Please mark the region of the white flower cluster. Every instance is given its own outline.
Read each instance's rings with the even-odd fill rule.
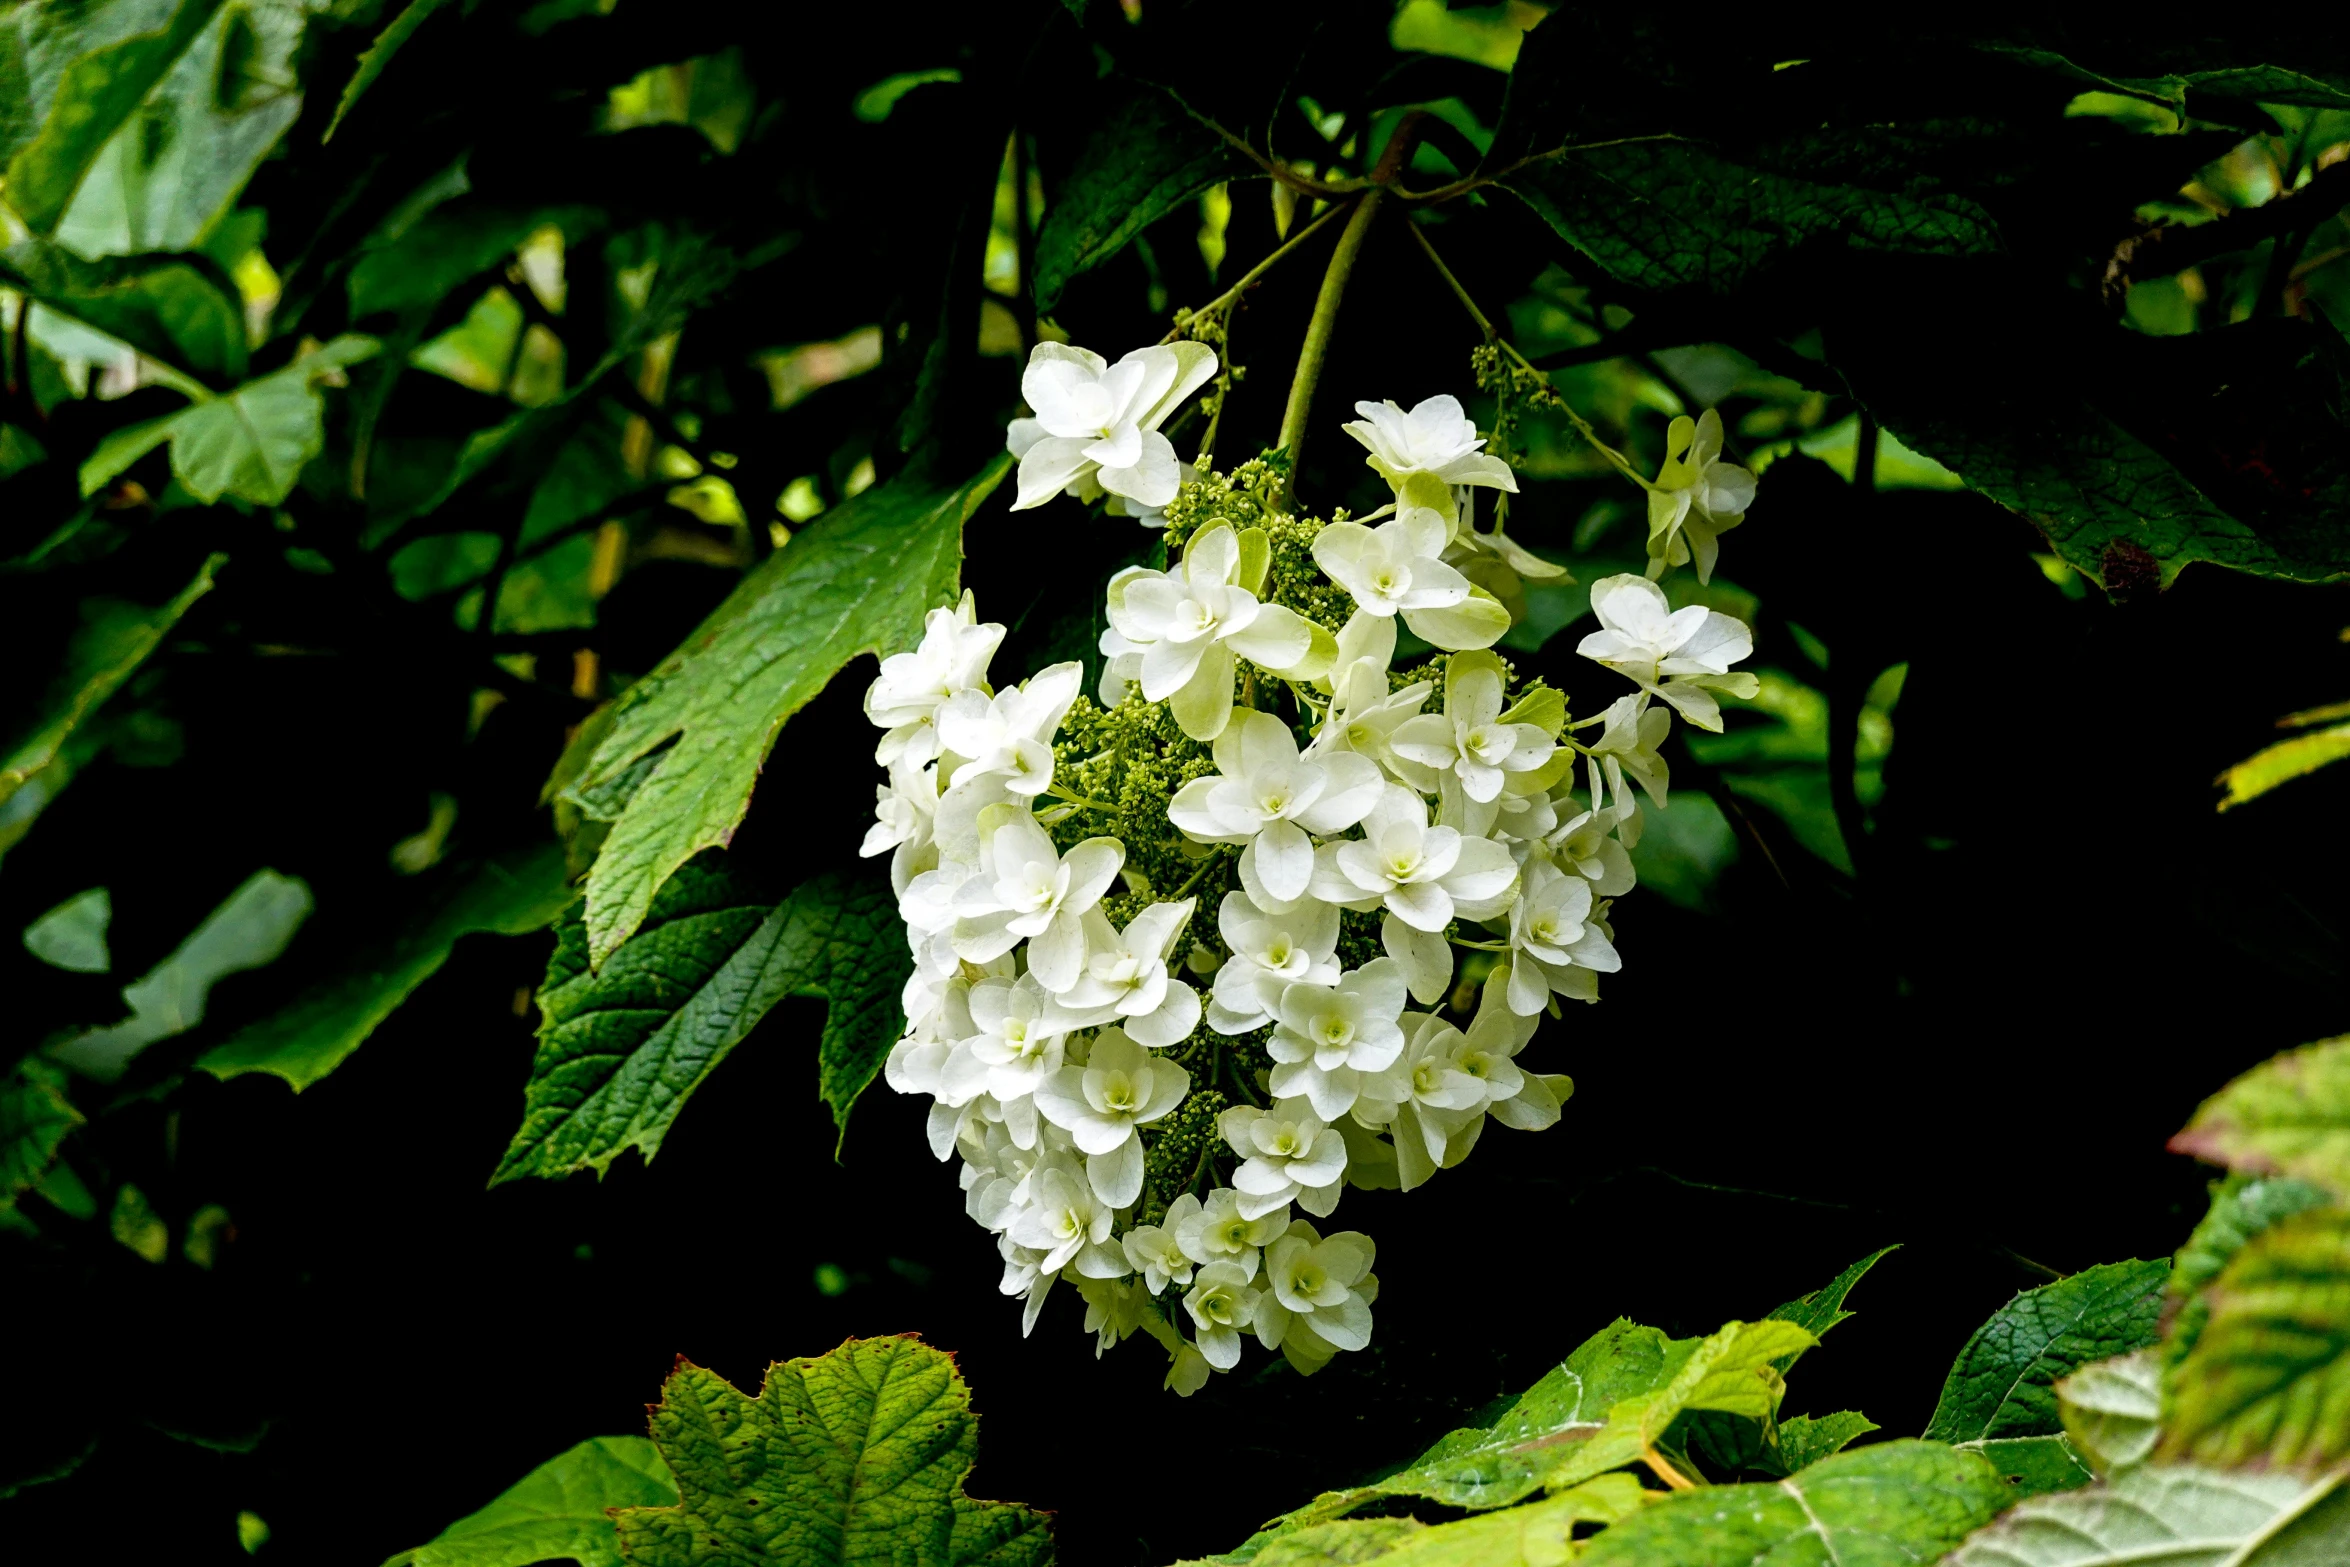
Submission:
[[[1101,710],[1142,723],[1159,703],[1181,733],[1159,749],[1188,756],[1187,778],[1163,798],[1164,836],[1196,870],[1172,892],[1153,887],[1118,836],[1077,836],[1087,814],[1111,808],[1070,788],[1054,745],[1080,696],[1081,665],[1056,664],[998,691],[986,675],[1005,628],[978,622],[972,599],[930,612],[920,647],[885,659],[865,701],[888,775],[863,852],[887,853],[915,964],[886,1078],[897,1091],[930,1095],[929,1142],[940,1160],[959,1156],[968,1215],[998,1237],[1005,1293],[1025,1297],[1027,1329],[1058,1279],[1074,1283],[1102,1348],[1143,1330],[1170,1351],[1169,1385],[1186,1394],[1239,1360],[1245,1333],[1307,1372],[1368,1342],[1378,1285],[1367,1235],[1321,1229],[1347,1187],[1413,1189],[1468,1156],[1489,1121],[1524,1131],[1552,1126],[1571,1083],[1517,1061],[1556,998],[1596,1001],[1599,975],[1617,970],[1610,904],[1630,889],[1642,809],[1627,779],[1664,804],[1668,710],[1718,729],[1717,691],[1752,694],[1747,627],[1628,574],[1592,586],[1598,629],[1578,649],[1637,688],[1579,725],[1556,690],[1514,680],[1491,646],[1510,623],[1502,603],[1471,580],[1482,559],[1553,576],[1559,570],[1470,522],[1469,487],[1517,488],[1449,396],[1413,408],[1364,404],[1350,426],[1396,499],[1368,520],[1323,525],[1289,563],[1348,618],[1333,628],[1274,600],[1274,548],[1265,529],[1201,521],[1167,569],[1127,568],[1108,585]],[[1142,350],[1113,365],[1072,347],[1039,346],[1025,384],[1036,418],[1012,426],[1022,506],[1105,492],[1162,517],[1182,486],[1160,420],[1215,371],[1213,354],[1190,344]],[[1424,679],[1394,673],[1398,621],[1450,656]],[[1453,1016],[1457,948],[1483,977]]]

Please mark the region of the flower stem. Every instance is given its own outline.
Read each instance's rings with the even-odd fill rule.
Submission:
[[[1289,479],[1284,488],[1284,501],[1293,496],[1312,404],[1347,283],[1368,232],[1382,202],[1382,192],[1374,188],[1358,201],[1329,263],[1303,343],[1276,445],[1289,455]]]

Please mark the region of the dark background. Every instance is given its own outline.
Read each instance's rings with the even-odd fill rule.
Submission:
[[[218,1268],[145,1264],[95,1225],[54,1224],[42,1249],[7,1241],[9,1475],[81,1465],[8,1501],[0,1528],[24,1559],[235,1561],[239,1509],[269,1522],[265,1561],[369,1563],[424,1540],[578,1439],[635,1430],[679,1353],[752,1387],[770,1360],[822,1352],[846,1336],[911,1330],[958,1354],[984,1422],[971,1492],[1054,1509],[1068,1562],[1153,1564],[1230,1547],[1271,1514],[1410,1455],[1622,1313],[1681,1335],[1760,1315],[1890,1242],[1844,1325],[1795,1372],[1788,1413],[1861,1409],[1893,1436],[1919,1431],[1966,1334],[2015,1291],[2094,1263],[2169,1253],[2200,1212],[2205,1172],[2162,1148],[2202,1097],[2257,1060],[2343,1027],[2343,777],[2323,774],[2221,818],[2210,778],[2274,737],[2278,714],[2350,697],[2350,597],[2193,567],[2167,593],[2067,600],[2039,570],[2030,525],[1968,494],[1855,495],[1815,465],[1785,458],[1725,550],[1725,575],[1762,598],[1757,663],[1797,667],[1787,621],[1818,634],[1839,673],[1910,662],[1882,808],[1856,885],[1776,842],[1786,881],[1744,851],[1702,915],[1635,892],[1618,911],[1625,972],[1538,1036],[1531,1061],[1577,1080],[1562,1124],[1539,1137],[1492,1131],[1469,1163],[1411,1196],[1350,1192],[1338,1218],[1375,1236],[1383,1285],[1374,1347],[1307,1381],[1259,1352],[1190,1401],[1160,1392],[1160,1352],[1130,1343],[1096,1364],[1070,1289],[1023,1343],[993,1247],[921,1137],[923,1106],[877,1087],[857,1106],[839,1162],[813,1070],[818,1004],[786,1002],[686,1106],[654,1166],[483,1189],[518,1119],[536,1022],[527,1005],[553,938],[473,939],[341,1069],[297,1098],[274,1079],[188,1077],[113,1112],[74,1145],[85,1174],[136,1180],[175,1227],[208,1202],[236,1220]],[[321,891],[321,927],[381,866],[430,786],[461,793],[474,842],[544,830],[532,802],[579,704],[543,681],[466,736],[469,650],[440,605],[361,600],[282,569],[266,523],[213,513],[141,544],[105,590],[159,602],[216,546],[234,562],[142,686],[189,737],[170,772],[93,766],[9,856],[0,899],[25,918],[132,865],[173,867],[169,894],[121,903],[114,974],[41,1003],[93,1017],[252,870],[255,839]],[[1300,489],[1319,505],[1380,498],[1338,422],[1354,399],[1466,393],[1471,327],[1394,229],[1374,231],[1339,325]],[[733,852],[803,873],[845,859],[872,799],[860,662],[790,727]],[[997,672],[1029,670],[1137,536],[1066,505],[1010,517],[997,498],[966,538],[981,611],[1015,625]],[[1272,441],[1319,259],[1277,271],[1237,318],[1231,352],[1249,365],[1219,443],[1234,458]],[[722,572],[664,561],[630,571],[587,640],[615,672],[650,668],[725,591]],[[1504,202],[1435,232],[1488,310],[1522,296],[1556,253]],[[1112,356],[1165,330],[1137,253],[1080,279],[1054,314]],[[1826,314],[1899,350],[1916,322],[1904,298],[1858,298],[1810,271],[1755,335],[1793,337]],[[812,450],[839,456],[887,425],[904,386],[877,378],[824,392],[787,426]],[[1563,551],[1597,486],[1532,485],[1512,524],[1529,545]],[[1210,296],[1187,211],[1150,236],[1169,302]],[[1522,662],[1595,712],[1621,685],[1570,654],[1574,631]],[[475,394],[402,391],[404,429],[450,433],[488,422]],[[675,381],[741,372],[742,336],[687,330]],[[1273,243],[1265,201],[1236,201],[1227,277]],[[495,59],[416,89],[472,110]],[[261,1004],[263,976],[237,977],[213,997],[223,1025]],[[977,382],[1007,414],[1016,377],[1008,360]],[[911,205],[882,193],[834,233]],[[55,627],[18,623],[0,636],[49,647]],[[323,643],[333,661],[252,653]],[[17,1019],[28,1043],[59,1019]]]

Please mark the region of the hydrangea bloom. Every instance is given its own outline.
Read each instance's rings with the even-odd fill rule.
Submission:
[[[1752,691],[1747,627],[1630,574],[1596,582],[1583,654],[1629,679],[1632,691],[1577,723],[1562,695],[1488,650],[1510,623],[1493,573],[1553,569],[1472,521],[1471,496],[1516,485],[1452,398],[1359,406],[1354,432],[1395,495],[1394,517],[1314,525],[1275,506],[1286,480],[1265,462],[1184,476],[1158,426],[1215,368],[1204,348],[1147,349],[1118,362],[1048,344],[1033,355],[1024,389],[1036,416],[1013,427],[1024,507],[1066,490],[1165,525],[1165,555],[1110,580],[1098,704],[1072,662],[996,687],[986,672],[1005,635],[965,600],[932,612],[917,646],[886,659],[866,701],[888,773],[862,850],[886,855],[914,963],[903,992],[906,1032],[883,1067],[890,1087],[930,1098],[930,1149],[958,1166],[966,1213],[996,1237],[1003,1293],[1022,1299],[1024,1332],[1067,1278],[1099,1353],[1139,1335],[1169,1355],[1166,1387],[1187,1394],[1240,1361],[1248,1336],[1306,1373],[1368,1344],[1379,1285],[1368,1235],[1318,1229],[1351,1187],[1416,1189],[1469,1156],[1489,1125],[1534,1132],[1558,1124],[1571,1082],[1525,1064],[1543,1022],[1620,967],[1612,903],[1634,889],[1642,810],[1667,798],[1663,744],[1675,716],[1718,727],[1718,695]],[[1683,549],[1711,569],[1712,539],[1751,496],[1698,421],[1657,487],[1683,496],[1660,561]],[[1443,652],[1398,670],[1398,623]],[[1481,980],[1471,1017],[1454,982],[1464,948]]]

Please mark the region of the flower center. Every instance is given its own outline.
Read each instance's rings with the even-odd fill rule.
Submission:
[[[1296,1269],[1292,1278],[1292,1287],[1296,1293],[1309,1297],[1319,1294],[1327,1282],[1325,1270],[1315,1265],[1303,1264]]]
[[[1317,1041],[1324,1046],[1336,1047],[1348,1044],[1354,1031],[1350,1020],[1341,1015],[1325,1014],[1315,1019],[1313,1029]]]

